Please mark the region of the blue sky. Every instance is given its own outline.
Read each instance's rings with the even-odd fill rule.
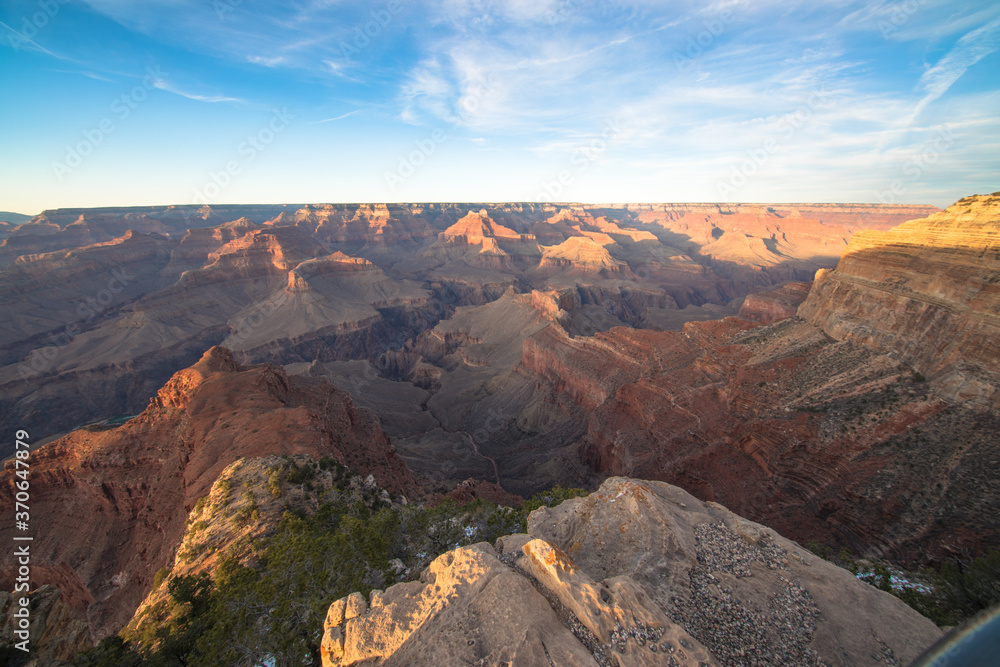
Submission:
[[[902,2],[686,1],[494,0],[386,1],[295,0],[281,4],[244,0],[6,0],[0,9],[0,115],[0,210],[34,213],[56,207],[209,203],[284,203],[386,201],[561,201],[610,202],[708,201],[950,203],[967,194],[1000,190],[1000,5],[993,1],[907,0]]]

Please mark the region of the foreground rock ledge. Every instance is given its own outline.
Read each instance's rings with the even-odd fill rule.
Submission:
[[[514,535],[448,552],[434,560],[418,582],[400,583],[365,599],[358,593],[332,603],[325,623],[322,649],[323,665],[615,665],[906,665],[941,636],[939,628],[897,599],[862,582],[843,569],[822,560],[764,526],[747,521],[715,503],[704,503],[678,488],[664,483],[610,478],[592,495],[531,513],[528,535]]]

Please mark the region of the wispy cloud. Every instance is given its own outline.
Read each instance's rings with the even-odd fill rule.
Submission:
[[[883,182],[943,127],[954,128],[956,141],[940,165],[974,164],[982,175],[1000,171],[999,132],[1000,85],[983,70],[995,66],[1000,45],[1000,6],[993,0],[871,0],[828,0],[701,0],[419,0],[390,13],[387,4],[318,0],[278,3],[187,0],[86,0],[65,5],[17,65],[44,62],[44,74],[59,68],[129,87],[150,62],[171,73],[155,87],[204,105],[178,104],[174,121],[210,137],[219,116],[237,118],[256,108],[295,107],[313,129],[282,137],[283,150],[313,155],[316,141],[363,142],[366,163],[348,187],[368,187],[363,177],[392,167],[416,139],[442,127],[457,141],[428,160],[434,183],[464,183],[475,159],[510,176],[489,180],[497,198],[536,167],[546,179],[566,166],[576,152],[598,140],[610,120],[620,126],[612,146],[585,176],[608,193],[614,183],[622,199],[641,199],[640,189],[661,200],[666,182],[679,197],[713,196],[716,180],[776,136],[780,144],[744,191],[760,197],[780,192],[817,192],[828,184],[831,197],[857,196],[866,182]],[[0,9],[0,38],[21,24],[21,16]],[[321,130],[363,112],[364,123],[350,122],[351,134]],[[81,80],[101,105],[108,96],[108,86]],[[64,135],[76,133],[81,120],[66,112]],[[538,181],[510,195],[532,196]],[[955,168],[953,180],[969,177],[970,168]],[[824,104],[809,101],[820,91]]]
[[[247,100],[240,98],[221,95],[206,95],[188,92],[162,79],[154,81],[153,86],[158,89],[168,92],[196,101],[210,103],[236,103],[246,105],[250,104]]]
[[[0,25],[8,30],[10,34],[8,41],[13,47],[16,43],[18,49],[22,44],[27,44],[29,48],[59,59],[64,59],[64,58],[43,47],[34,41],[0,20]]]
[[[254,55],[249,55],[247,58],[247,62],[271,68],[279,67],[288,63],[288,59],[284,56],[279,56],[269,57]]]
[[[78,74],[91,79],[109,83],[113,83],[114,79],[91,71],[75,70],[52,70],[61,73],[74,74]]]
[[[926,94],[918,103],[911,114],[911,122],[930,104],[941,97],[969,68],[1000,48],[1000,17],[983,26],[964,35],[948,53],[922,75],[919,84]]]
[[[353,111],[334,117],[316,121],[309,124],[318,124],[332,122],[341,120],[355,115],[362,111],[358,109]]]

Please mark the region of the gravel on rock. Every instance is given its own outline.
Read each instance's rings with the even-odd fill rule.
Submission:
[[[698,566],[689,571],[691,594],[688,599],[672,597],[673,614],[691,634],[705,645],[722,664],[733,665],[780,667],[819,666],[824,664],[809,646],[813,638],[819,611],[810,593],[799,585],[783,577],[778,577],[783,589],[769,597],[766,610],[738,600],[713,572],[727,573],[739,578],[753,577],[751,564],[759,563],[772,570],[788,569],[785,562],[786,553],[766,533],[754,544],[736,534],[722,523],[704,523],[695,527]]]

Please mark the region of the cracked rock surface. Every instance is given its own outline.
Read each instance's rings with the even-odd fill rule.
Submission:
[[[323,664],[329,667],[349,665],[595,665],[615,667],[654,665],[703,667],[721,665],[905,665],[942,634],[935,625],[892,596],[856,579],[848,571],[816,558],[800,546],[713,503],[702,503],[676,486],[611,477],[592,495],[531,513],[527,535],[504,536],[494,545],[483,543],[451,551],[435,559],[419,580],[373,592],[368,602],[357,593],[332,604],[324,627]]]

